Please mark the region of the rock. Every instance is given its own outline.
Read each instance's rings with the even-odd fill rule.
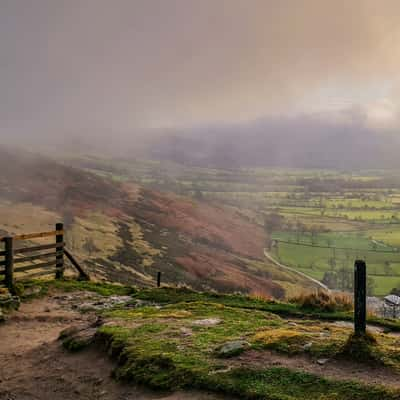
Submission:
[[[329,337],[331,336],[331,332],[327,331],[324,331],[320,333],[320,336],[323,337]]]
[[[293,322],[294,321],[290,321],[286,324],[289,326],[297,326],[297,323]]]
[[[82,303],[76,307],[78,310],[82,312],[95,311],[101,308],[103,308],[93,303]]]
[[[61,331],[59,335],[59,339],[61,340],[72,336],[82,330],[86,329],[90,327],[86,324],[81,324],[77,325],[74,325],[67,328]]]
[[[180,329],[180,330],[183,336],[192,336],[193,332],[190,328],[183,327],[181,328]]]
[[[112,302],[116,304],[120,303],[119,304],[128,302],[132,300],[131,296],[110,296],[109,299]]]
[[[0,294],[0,307],[4,310],[16,310],[18,309],[20,305],[20,301],[19,297],[15,296],[12,296],[10,293]]]
[[[35,285],[37,286],[28,286],[24,288],[24,296],[26,296],[27,297],[36,295],[40,293],[43,287]]]
[[[215,350],[218,357],[225,358],[236,356],[240,354],[244,351],[250,347],[250,345],[247,341],[243,340],[237,340],[233,341],[227,342]]]
[[[137,299],[132,303],[132,302],[127,304],[126,306],[129,307],[140,307],[153,306],[154,304],[153,302]]]
[[[81,324],[66,328],[60,333],[59,338],[62,342],[65,348],[71,351],[77,351],[90,345],[94,340],[97,330],[96,326],[90,325]]]
[[[86,296],[86,301],[76,304],[75,308],[82,312],[95,311],[109,309],[113,307],[118,305],[122,305],[133,300],[130,296],[114,296],[105,297],[87,298]]]
[[[319,365],[323,365],[327,363],[329,360],[330,359],[324,358],[322,359],[318,359],[317,362]]]
[[[209,319],[205,319],[197,320],[193,321],[193,325],[202,326],[214,326],[219,324],[223,321],[219,318],[207,318]]]
[[[313,344],[312,342],[310,342],[306,343],[303,347],[303,350],[307,351],[310,350]]]

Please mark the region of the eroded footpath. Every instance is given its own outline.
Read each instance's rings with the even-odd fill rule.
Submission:
[[[154,399],[171,400],[217,400],[217,396],[204,393],[157,393],[141,388],[116,382],[111,376],[114,365],[103,353],[92,347],[76,353],[71,353],[63,349],[58,339],[59,333],[64,329],[72,325],[94,321],[96,317],[93,313],[81,313],[76,307],[76,303],[82,303],[85,297],[94,295],[85,293],[64,294],[57,293],[48,297],[23,303],[18,311],[9,315],[6,322],[0,324],[0,400],[78,400],[82,399],[121,400],[150,400]]]

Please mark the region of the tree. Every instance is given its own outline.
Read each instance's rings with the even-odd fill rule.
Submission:
[[[203,200],[204,196],[202,192],[199,188],[195,188],[194,193],[193,195],[195,199],[200,201]]]
[[[273,212],[269,213],[264,216],[264,225],[265,229],[269,232],[277,231],[281,230],[284,224],[284,216],[283,218],[280,214]]]
[[[384,271],[385,275],[392,275],[393,272],[391,267],[391,263],[389,261],[385,261],[384,264]]]
[[[337,273],[333,271],[326,271],[324,274],[322,281],[322,283],[332,289],[336,289],[338,284],[338,280]]]
[[[311,242],[313,246],[316,244],[317,240],[317,231],[315,227],[313,227],[315,226],[311,227]]]

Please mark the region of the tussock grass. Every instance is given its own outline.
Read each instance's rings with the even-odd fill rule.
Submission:
[[[299,295],[290,299],[289,302],[299,305],[301,308],[306,309],[325,312],[350,311],[353,309],[353,303],[351,298],[348,294],[344,293],[329,293],[325,291],[317,291],[319,292],[307,293],[302,293]]]

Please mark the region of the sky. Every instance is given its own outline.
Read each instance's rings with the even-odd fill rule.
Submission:
[[[219,123],[239,124],[264,118],[314,116],[331,121],[349,120],[367,125],[378,132],[396,132],[399,125],[400,85],[400,1],[393,0],[0,0],[0,141],[15,138],[26,140],[40,137],[67,138],[80,136],[94,138],[105,136],[135,140],[151,130],[162,132]]]

